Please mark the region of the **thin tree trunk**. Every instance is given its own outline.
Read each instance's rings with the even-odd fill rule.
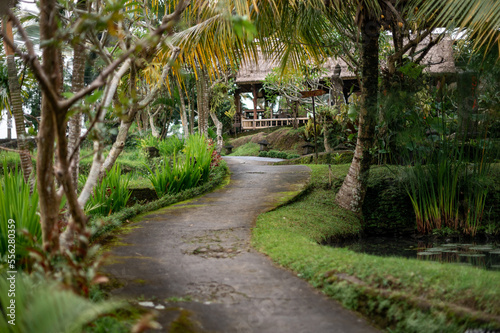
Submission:
[[[23,172],[23,176],[26,183],[29,183],[32,191],[34,185],[33,180],[31,177],[33,170],[31,160],[31,156],[27,148],[24,114],[22,107],[21,89],[17,73],[17,68],[15,62],[13,50],[4,42],[4,46],[7,57],[7,67],[8,81],[10,93],[11,110],[14,117],[17,139],[17,145],[20,152],[21,167]],[[13,42],[12,27],[11,23],[6,21],[5,17],[2,21],[8,37]]]
[[[182,124],[184,137],[187,139],[189,136],[189,131],[187,118],[186,107],[184,99],[184,95],[183,90],[181,85],[178,81],[174,79],[177,85],[179,93],[180,101],[181,111],[180,115]]]
[[[100,180],[104,175],[104,174],[110,171],[124,147],[128,132],[134,120],[136,114],[139,110],[147,107],[157,95],[167,78],[172,65],[180,53],[180,48],[174,48],[168,62],[163,68],[161,85],[156,87],[139,103],[134,104],[129,112],[129,113],[121,122],[119,129],[118,135],[112,148],[102,166],[100,174]],[[135,80],[136,74],[133,70],[129,78],[130,90],[130,94],[136,96],[136,84]]]
[[[79,165],[80,158],[79,157],[80,148],[79,143],[81,132],[82,113],[79,111],[71,117],[69,122],[68,148],[70,155],[74,153],[74,158],[70,166],[70,171],[74,187],[76,190],[78,185]],[[86,57],[85,48],[83,44],[76,44],[74,47],[73,63],[72,84],[71,92],[75,93],[81,90],[84,86],[85,63]],[[81,1],[78,6],[84,9],[86,8],[85,1]]]
[[[336,197],[336,202],[342,207],[358,214],[361,214],[364,197],[366,193],[367,183],[371,160],[370,149],[373,145],[377,108],[379,52],[379,28],[377,24],[373,24],[377,20],[371,20],[364,9],[361,20],[362,37],[361,50],[361,71],[362,75],[361,86],[361,106],[359,116],[359,125],[357,142],[353,160],[343,184]]]
[[[148,112],[149,120],[152,133],[153,137],[158,138],[160,137],[160,134],[157,129],[155,123],[154,125],[154,120],[159,111],[161,110],[162,106],[160,105],[157,110],[152,116],[148,109]]]
[[[217,140],[216,147],[217,152],[220,154],[222,150],[223,144],[223,139],[222,134],[223,126],[222,122],[219,121],[215,112],[210,112],[210,115],[216,127]]]
[[[128,132],[133,122],[138,111],[138,107],[136,102],[134,102],[129,111],[127,115],[121,120],[119,128],[117,137],[107,157],[102,166],[100,176],[100,180],[110,171],[116,161],[116,160],[125,147],[126,139],[128,135]],[[131,71],[129,78],[129,93],[134,100],[137,95],[137,86],[136,82],[137,72],[135,66],[132,66]]]
[[[188,94],[187,98],[190,117],[189,122],[189,133],[190,135],[194,134],[194,130],[195,114],[194,109],[191,102],[191,99]]]

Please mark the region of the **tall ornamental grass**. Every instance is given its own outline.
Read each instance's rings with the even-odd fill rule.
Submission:
[[[0,183],[0,252],[2,259],[5,259],[9,249],[9,230],[11,230],[11,225],[15,225],[15,247],[17,252],[18,258],[25,255],[25,247],[33,245],[31,240],[29,240],[19,232],[25,228],[33,237],[35,241],[40,242],[42,237],[40,218],[38,214],[38,208],[39,196],[36,187],[33,189],[33,193],[30,195],[30,186],[25,182],[21,171],[16,168],[9,172],[5,160],[3,163],[3,178]]]
[[[131,191],[128,190],[131,174],[123,175],[121,173],[121,168],[119,164],[116,164],[107,174],[103,179],[101,183],[96,186],[91,197],[85,205],[85,211],[93,215],[98,215],[107,216],[114,212],[116,212],[125,207],[131,195]]]
[[[461,231],[472,236],[476,235],[483,218],[486,197],[488,193],[488,181],[487,176],[490,169],[490,161],[487,157],[487,140],[473,140],[468,142],[449,135],[445,132],[435,138],[434,143],[426,149],[414,150],[411,162],[413,166],[403,168],[403,183],[410,198],[416,215],[417,228],[420,233],[428,233],[436,229],[449,228],[453,230]]]
[[[158,196],[161,197],[167,194],[175,194],[187,189],[195,187],[209,180],[212,158],[214,147],[208,144],[204,136],[197,134],[191,136],[186,140],[186,144],[182,154],[174,153],[173,157],[164,156],[160,164],[156,167],[154,171],[147,165],[149,173],[148,178],[151,182]]]

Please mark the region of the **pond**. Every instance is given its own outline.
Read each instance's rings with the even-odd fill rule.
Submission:
[[[365,237],[358,240],[332,244],[329,246],[338,247],[345,247],[355,252],[383,256],[394,256],[410,258],[415,258],[419,260],[426,260],[474,266],[489,270],[500,271],[500,241],[465,241],[457,239],[449,239],[443,240],[400,238],[387,237]]]

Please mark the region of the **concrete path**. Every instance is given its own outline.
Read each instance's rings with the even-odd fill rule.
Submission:
[[[151,302],[142,305],[154,305],[159,313],[157,321],[162,325],[162,332],[169,331],[173,324],[180,328],[175,332],[291,332],[296,333],[317,332],[377,332],[366,321],[318,292],[307,283],[288,271],[278,267],[267,258],[250,247],[251,228],[259,214],[275,207],[285,195],[303,188],[309,177],[310,169],[304,166],[277,166],[265,165],[265,159],[227,157],[227,161],[231,171],[231,181],[228,186],[194,200],[169,207],[144,216],[131,232],[119,238],[120,245],[110,249],[111,259],[103,270],[120,281],[120,287],[114,290],[112,294]]]

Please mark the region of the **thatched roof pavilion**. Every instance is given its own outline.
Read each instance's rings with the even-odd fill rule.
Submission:
[[[278,60],[267,58],[262,54],[260,54],[257,62],[247,62],[242,65],[236,76],[235,82],[239,88],[236,94],[236,99],[237,111],[239,116],[236,120],[235,126],[244,130],[246,129],[267,127],[285,125],[291,123],[288,121],[276,121],[270,122],[269,119],[263,119],[264,109],[259,109],[257,103],[257,99],[263,97],[259,93],[266,76],[275,68],[279,66]],[[456,72],[452,47],[453,41],[448,38],[444,38],[436,45],[434,45],[420,63],[425,66],[424,71],[435,75],[442,75]],[[343,82],[344,88],[344,95],[347,96],[351,90],[352,86],[357,87],[357,79],[355,73],[350,70],[346,62],[339,58],[329,58],[322,66],[326,69],[325,80],[333,76],[335,67],[339,65],[341,69],[340,76]],[[252,92],[254,101],[254,108],[245,113],[242,109],[240,99],[240,93]],[[417,52],[429,43],[429,38],[422,41],[416,48]],[[307,117],[298,121],[302,123],[307,120]]]

